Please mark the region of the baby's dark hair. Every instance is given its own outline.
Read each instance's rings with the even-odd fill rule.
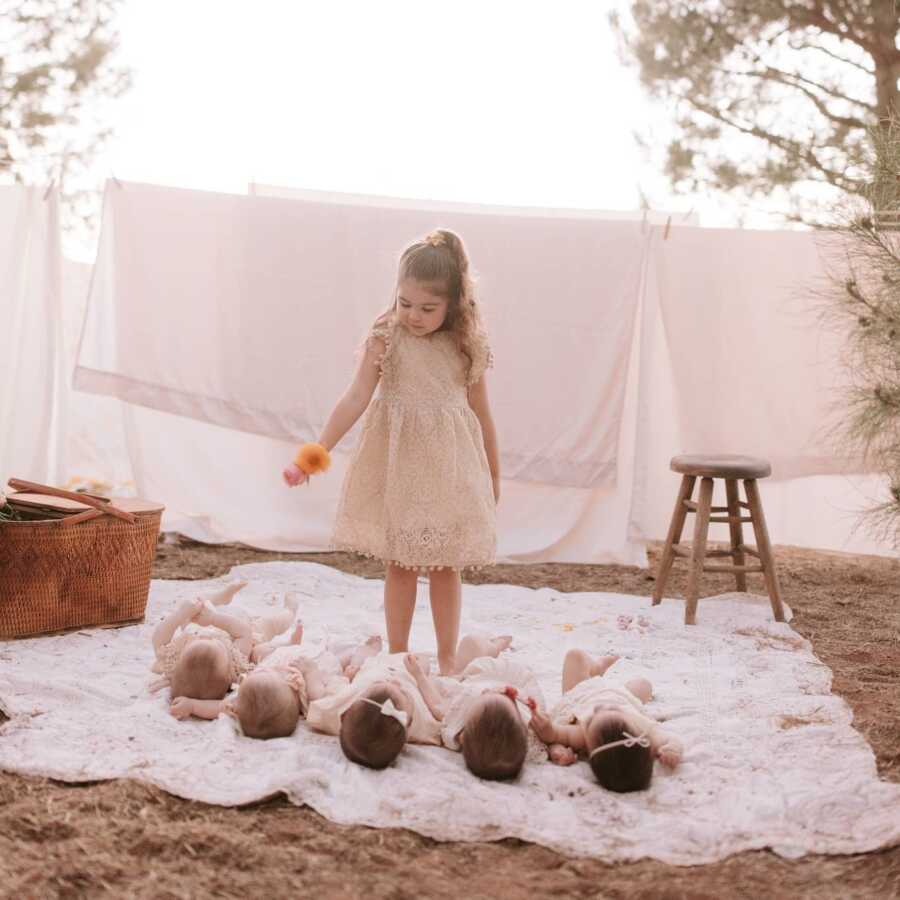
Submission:
[[[462,751],[467,768],[477,777],[487,780],[507,780],[516,778],[522,769],[527,751],[527,735],[525,726],[515,709],[511,700],[498,695],[485,695],[484,701],[479,702],[466,721],[462,735]]]
[[[590,753],[589,764],[598,782],[606,789],[620,793],[643,790],[650,786],[654,761],[652,748],[636,744],[630,747],[621,745]],[[592,719],[587,729],[588,746],[595,749],[625,739],[626,723],[623,717],[605,715]]]
[[[342,715],[339,736],[341,749],[348,760],[376,770],[385,768],[395,760],[405,745],[407,737],[406,729],[395,717],[384,715],[378,706],[359,697]],[[389,689],[379,689],[367,691],[364,697],[379,704],[394,699]]]
[[[228,652],[223,644],[215,640],[200,640],[188,644],[181,653],[170,678],[171,698],[182,696],[198,700],[222,700],[230,688],[232,681],[231,659]]]

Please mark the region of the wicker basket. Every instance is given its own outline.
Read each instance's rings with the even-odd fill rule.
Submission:
[[[9,485],[22,492],[7,496],[10,503],[23,518],[18,521],[0,521],[0,638],[22,637],[87,626],[119,625],[143,619],[149,591],[151,566],[155,555],[163,506],[151,502],[129,498],[109,500],[12,479]]]

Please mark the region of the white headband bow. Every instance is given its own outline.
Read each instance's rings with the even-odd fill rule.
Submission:
[[[651,743],[645,732],[638,736],[634,736],[623,730],[624,739],[598,746],[591,751],[589,758],[593,758],[594,755],[605,750],[618,746],[624,746],[628,748],[635,746],[635,745],[646,748],[650,747]]]
[[[379,708],[382,715],[396,719],[405,728],[408,723],[408,714],[404,711],[397,708],[390,697],[382,703],[365,697],[359,698],[364,702],[369,703]]]

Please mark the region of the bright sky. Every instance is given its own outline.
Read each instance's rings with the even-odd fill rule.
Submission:
[[[654,207],[686,212],[698,204],[691,198],[673,199],[663,178],[653,173],[633,140],[633,130],[647,128],[652,114],[664,128],[665,117],[646,103],[634,72],[620,63],[606,15],[620,0],[442,0],[438,2],[399,0],[253,0],[128,0],[121,15],[122,61],[134,70],[134,88],[117,104],[113,123],[117,135],[97,169],[98,175],[204,189],[244,192],[250,180],[293,187],[443,200],[541,206],[636,209],[641,185]]]

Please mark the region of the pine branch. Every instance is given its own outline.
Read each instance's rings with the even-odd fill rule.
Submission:
[[[783,81],[783,83],[792,85],[801,90],[801,84],[817,89],[830,96],[848,103],[854,104],[874,114],[877,114],[877,107],[873,104],[850,97],[834,89],[794,72],[788,72],[770,65],[766,65],[764,70],[774,76],[781,76],[775,80],[795,79],[795,82]],[[757,62],[762,64],[762,60],[757,58]]]
[[[743,72],[736,70],[719,69],[718,71],[731,75],[773,81],[798,90],[810,99],[822,115],[837,124],[854,129],[863,129],[867,126],[866,122],[858,118],[841,116],[831,112],[822,100],[801,84],[788,79],[794,73],[785,73],[768,66],[765,72]],[[801,77],[800,81],[812,83]],[[872,107],[873,114],[876,111]]]
[[[699,111],[745,134],[761,139],[792,157],[803,160],[812,168],[821,173],[829,184],[849,193],[858,193],[859,187],[854,181],[845,178],[822,163],[809,147],[805,147],[798,142],[780,135],[773,134],[755,125],[744,125],[729,118],[715,108],[703,103],[695,98],[689,96],[684,99]]]
[[[874,76],[874,70],[869,68],[858,62],[844,57],[831,51],[819,44],[805,42],[795,42],[789,41],[788,44],[795,51],[814,50],[825,54],[840,63],[852,66],[869,76]]]
[[[825,13],[825,4],[819,0],[812,8],[805,6],[785,6],[785,12],[789,20],[802,27],[813,27],[855,44],[874,56],[873,51],[878,49],[871,42],[853,31],[847,23],[841,28],[840,23],[830,20]]]

